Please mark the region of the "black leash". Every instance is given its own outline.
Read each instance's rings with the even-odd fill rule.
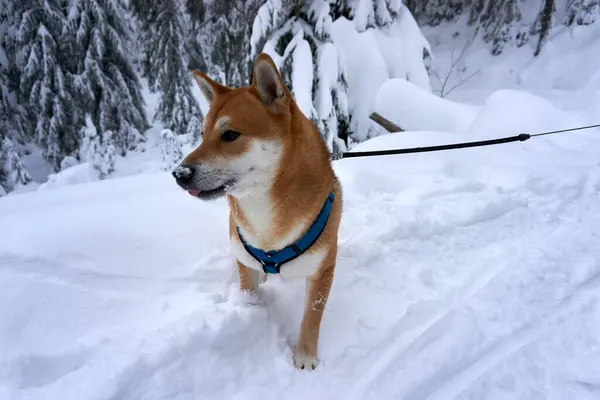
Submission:
[[[333,153],[331,157],[333,161],[347,158],[351,158],[375,156],[403,154],[429,152],[484,146],[522,141],[521,142],[528,140],[533,137],[549,135],[559,133],[595,128],[600,127],[600,124],[592,125],[574,128],[559,130],[545,132],[534,134],[528,134],[524,133],[517,135],[508,137],[493,139],[479,141],[456,143],[452,144],[410,148],[372,151],[354,152],[347,152]]]

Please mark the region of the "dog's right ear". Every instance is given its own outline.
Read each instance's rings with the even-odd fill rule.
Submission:
[[[253,76],[253,80],[252,85],[257,92],[260,99],[267,107],[272,108],[276,107],[276,102],[286,100],[290,95],[289,91],[285,85],[284,81],[271,57],[265,53],[260,53],[254,65]]]
[[[201,91],[209,104],[212,104],[217,97],[226,93],[232,90],[232,89],[226,86],[222,85],[208,77],[207,75],[197,70],[193,70],[193,75]]]

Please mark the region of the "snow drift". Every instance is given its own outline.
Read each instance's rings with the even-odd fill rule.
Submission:
[[[404,79],[395,78],[385,81],[378,90],[373,102],[372,111],[395,123],[405,130],[434,130],[458,132],[464,132],[475,118],[480,107],[461,104],[444,99],[425,90]]]
[[[226,201],[200,202],[178,188],[167,171],[63,187],[56,190],[7,196],[0,201],[0,321],[0,371],[0,397],[8,399],[279,399],[326,398],[375,399],[534,398],[538,396],[579,399],[594,396],[600,383],[600,315],[598,308],[600,267],[596,251],[600,225],[600,137],[593,131],[498,146],[436,153],[340,160],[334,165],[345,190],[345,205],[336,278],[322,324],[319,368],[312,372],[294,370],[291,357],[302,312],[303,280],[283,281],[275,275],[264,284],[259,301],[252,302],[237,291],[227,232]],[[422,145],[480,134],[476,126],[492,116],[483,107],[465,132],[414,131],[382,136],[358,145],[356,151]],[[519,97],[519,106],[536,110],[532,119],[520,123],[541,130],[553,117],[583,118],[577,114],[563,113],[531,95],[503,93],[491,98],[490,106],[507,109]],[[494,127],[507,130],[517,127],[511,118],[497,118]]]
[[[381,85],[390,78],[398,78],[407,80],[424,90],[430,90],[429,78],[423,60],[424,49],[431,53],[429,44],[420,31],[409,11],[402,5],[398,18],[387,28],[370,28],[360,32],[353,22],[343,17],[336,19],[332,26],[332,34],[333,42],[342,50],[346,67],[347,81],[348,85],[347,92],[350,112],[354,116],[350,126],[354,132],[353,136],[359,141],[385,133],[382,128],[369,119],[372,104]]]

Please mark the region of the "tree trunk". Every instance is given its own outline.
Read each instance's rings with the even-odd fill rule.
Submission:
[[[540,53],[543,45],[550,29],[552,20],[552,14],[554,10],[555,5],[553,0],[545,0],[544,7],[542,11],[540,20],[541,24],[540,34],[536,50],[534,54],[537,57]]]
[[[376,112],[374,112],[370,115],[370,119],[372,120],[381,126],[389,132],[391,133],[404,131],[403,130],[403,129],[391,121],[390,121],[382,116]]]

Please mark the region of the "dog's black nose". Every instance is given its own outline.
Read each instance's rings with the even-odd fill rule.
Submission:
[[[180,165],[172,172],[172,176],[176,179],[177,183],[181,185],[185,185],[189,183],[192,179],[194,175],[194,170],[193,166],[187,165]]]

